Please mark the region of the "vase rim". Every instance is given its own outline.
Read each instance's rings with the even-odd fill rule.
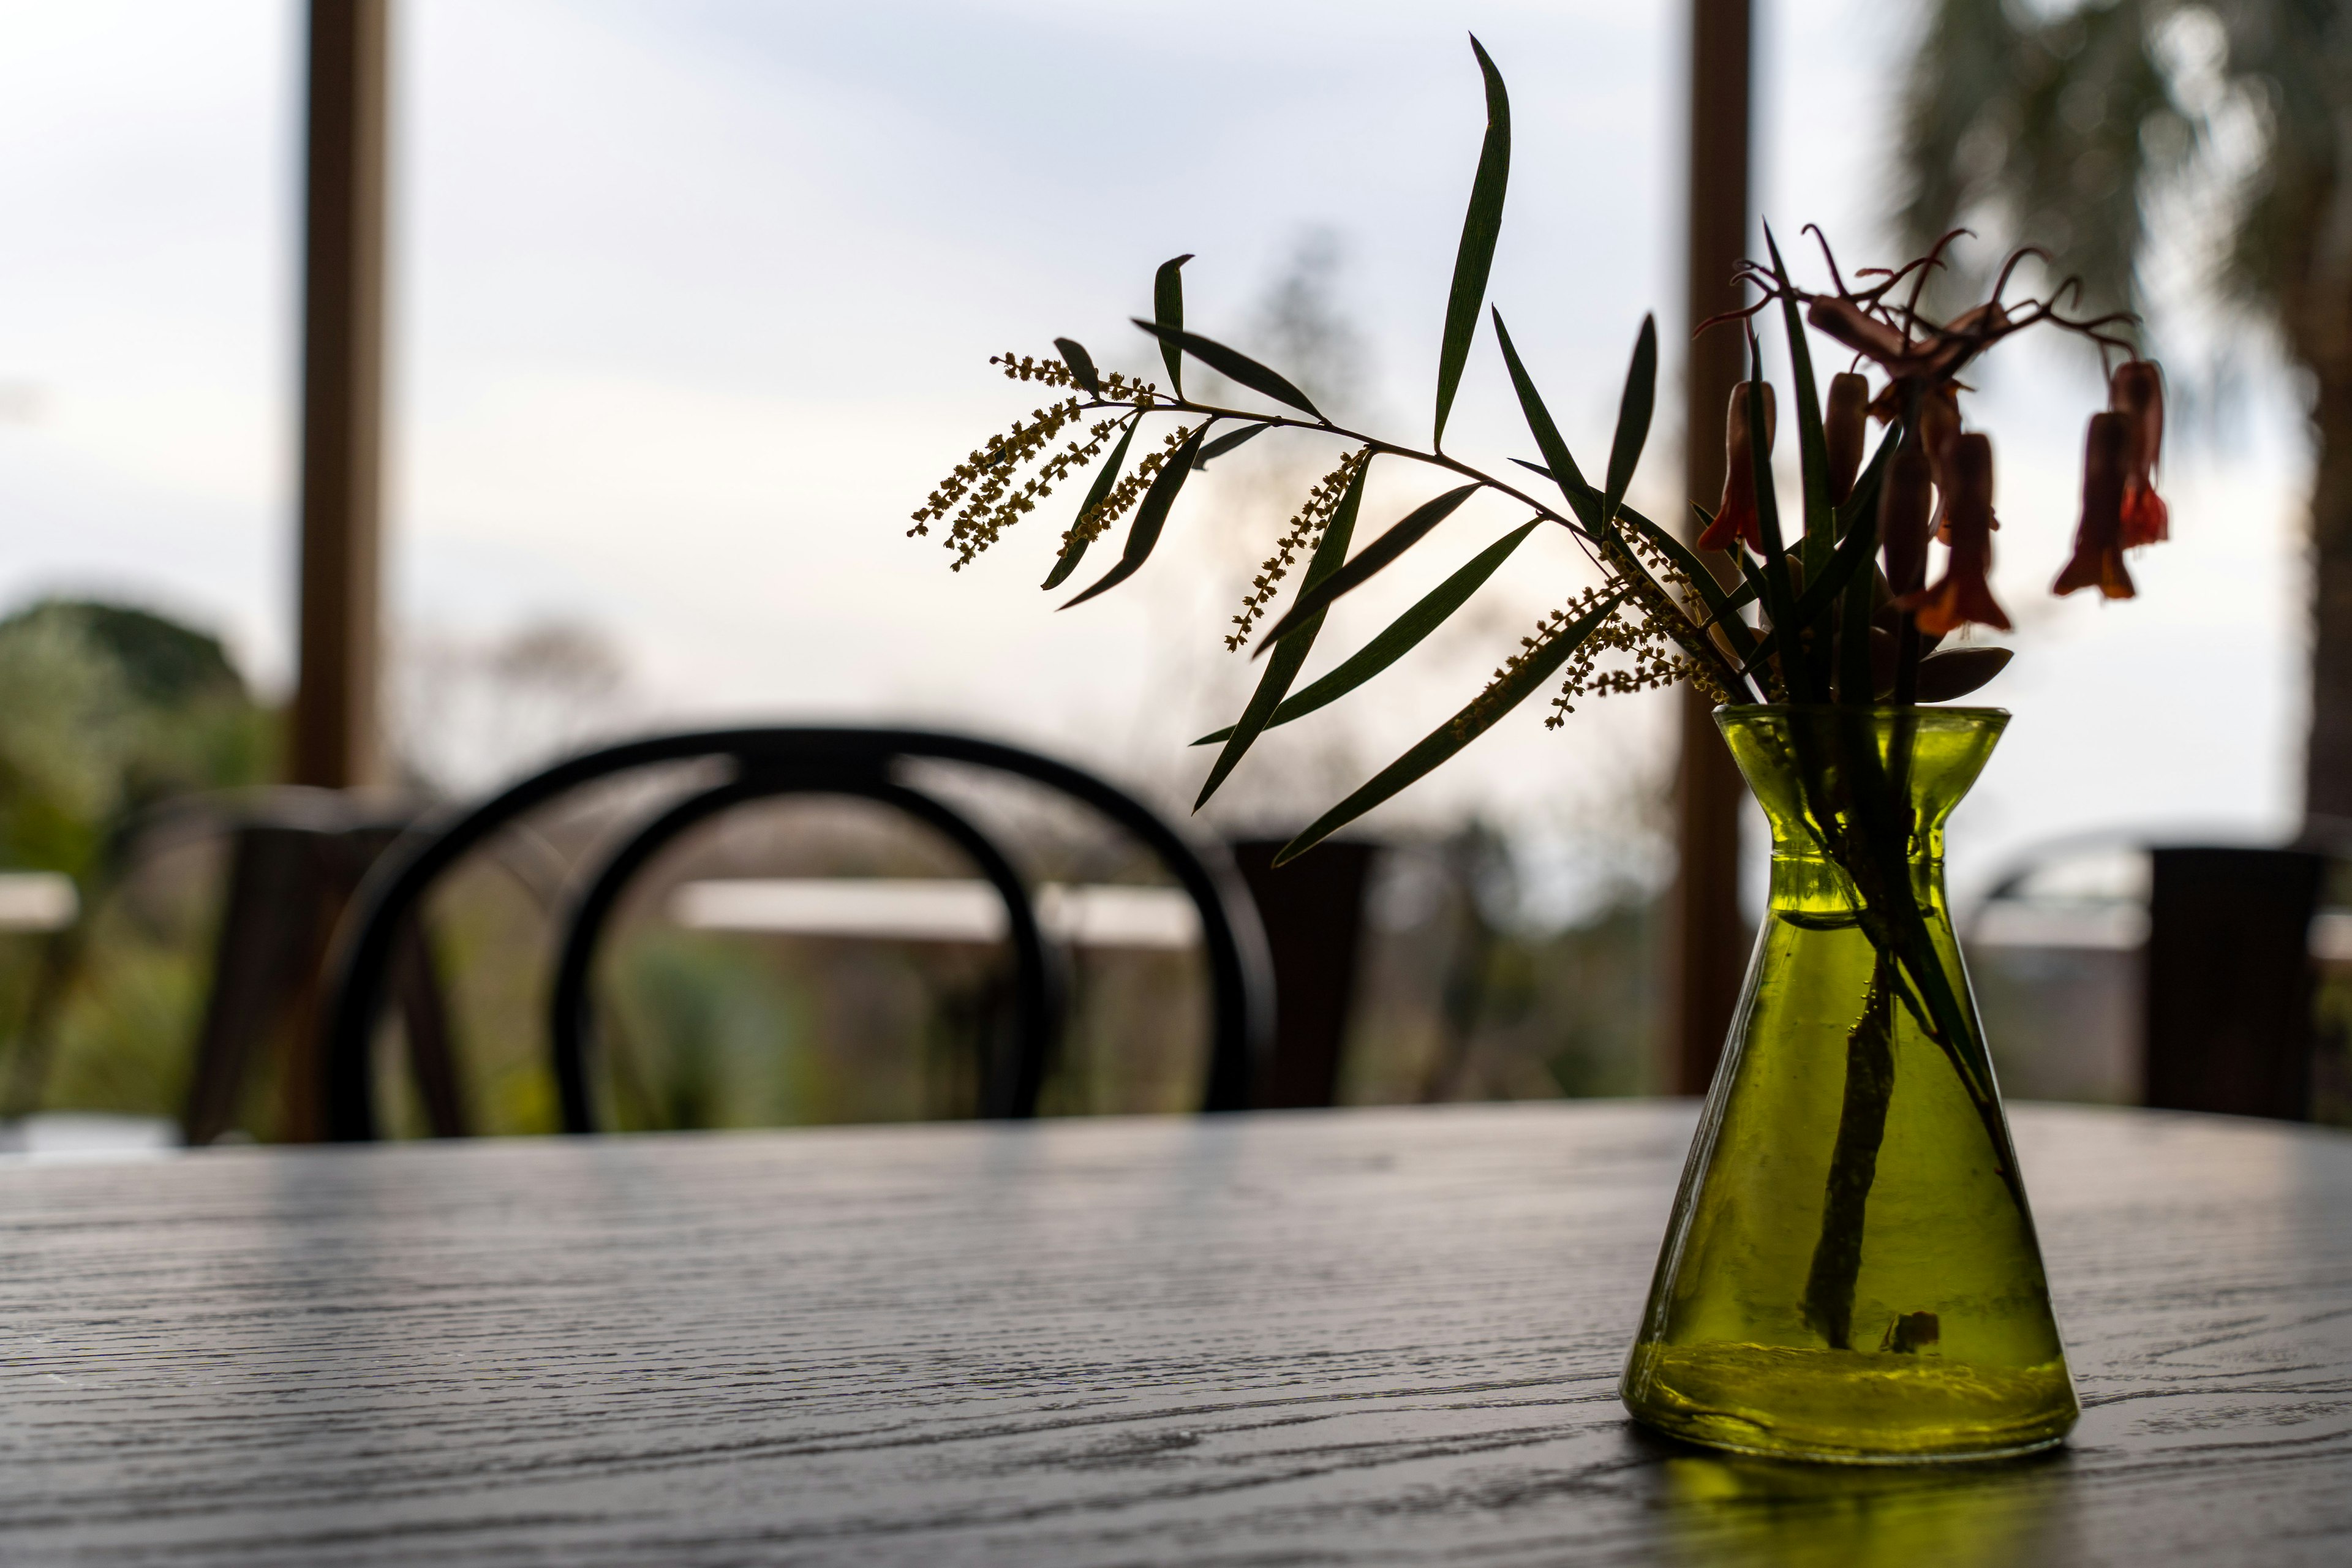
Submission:
[[[2003,708],[1928,704],[1873,704],[1866,707],[1847,704],[1773,702],[1769,703],[1720,703],[1714,711],[1719,714],[1740,716],[1766,714],[1868,712],[1874,715],[1901,713],[1986,720],[2012,718],[2011,711]]]

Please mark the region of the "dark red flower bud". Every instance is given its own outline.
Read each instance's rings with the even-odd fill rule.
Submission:
[[[1807,319],[1810,324],[1851,349],[1885,363],[1905,359],[1909,352],[1900,331],[1867,313],[1863,308],[1841,298],[1817,297],[1809,305]]]
[[[1880,498],[1879,528],[1889,589],[1899,595],[1916,592],[1924,583],[1931,495],[1931,468],[1919,430],[1908,432],[1889,464]]]
[[[1939,637],[1970,623],[2009,630],[2011,622],[1991,594],[1987,577],[1991,561],[1992,497],[1992,456],[1989,437],[1979,433],[1954,436],[1943,467],[1944,517],[1950,548],[1944,576],[1933,587],[1898,600],[1899,606],[1913,611],[1920,631]]]
[[[1866,377],[1859,374],[1844,373],[1832,376],[1824,416],[1824,435],[1831,504],[1841,505],[1850,497],[1862,464],[1866,437],[1866,425],[1871,399]]]
[[[2117,368],[2110,383],[2110,408],[2132,421],[2132,437],[2126,455],[2121,510],[2122,544],[2127,549],[2161,542],[2168,538],[2168,510],[2154,487],[2154,470],[2160,458],[2164,419],[2163,395],[2160,371],[2153,362],[2133,361]]]
[[[2009,330],[2011,323],[2006,308],[1998,300],[1992,300],[1972,309],[1952,321],[1944,330],[1949,335],[1997,337]]]
[[[1727,469],[1724,493],[1716,515],[1698,541],[1701,549],[1725,550],[1739,540],[1759,552],[1763,549],[1756,488],[1757,463],[1751,447],[1748,402],[1750,387],[1761,387],[1761,416],[1767,468],[1775,435],[1775,406],[1773,390],[1769,383],[1742,382],[1733,388],[1727,416],[1726,437]]]
[[[2122,505],[2134,429],[2130,416],[2108,411],[2092,416],[2087,433],[2083,487],[2083,507],[2072,556],[2053,584],[2053,593],[2063,595],[2095,585],[2108,598],[2130,598],[2137,593],[2123,559]]]

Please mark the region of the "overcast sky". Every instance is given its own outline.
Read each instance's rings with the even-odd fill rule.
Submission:
[[[1385,430],[1423,433],[1444,292],[1483,114],[1464,26],[1475,26],[1513,86],[1514,183],[1492,288],[1577,447],[1599,465],[1626,352],[1647,309],[1677,343],[1680,7],[1566,0],[1473,5],[877,0],[848,7],[718,0],[404,0],[398,8],[391,616],[411,637],[486,637],[551,616],[598,626],[625,652],[646,723],[723,714],[917,718],[1031,740],[1175,795],[1205,763],[1181,742],[1231,716],[1249,677],[1218,636],[1271,536],[1279,453],[1199,487],[1144,578],[1068,616],[1037,592],[1063,521],[1051,506],[960,576],[904,521],[944,468],[1038,399],[994,377],[987,355],[1076,335],[1110,364],[1148,363],[1131,328],[1159,260],[1189,250],[1189,315],[1204,331],[1239,337],[1304,234],[1327,231],[1340,247],[1338,298],[1368,349],[1356,404]],[[299,9],[280,0],[11,1],[0,18],[0,607],[58,590],[147,601],[222,631],[265,687],[289,677]],[[2091,828],[2275,833],[2294,816],[2301,721],[2303,438],[2275,380],[2248,385],[2231,444],[2177,453],[2169,472],[2177,542],[2134,563],[2145,596],[2122,606],[2044,597],[2070,532],[2080,431],[2098,389],[2077,358],[2029,351],[1993,369],[1971,415],[1999,450],[2000,591],[2019,620],[2017,665],[1986,693],[2020,715],[1956,836],[1964,880],[2040,839]],[[1784,234],[1821,221],[1852,260],[1883,259],[1881,137],[1906,22],[1860,0],[1762,5],[1760,204]],[[1341,708],[1269,741],[1235,786],[1241,816],[1308,814],[1465,701],[1538,613],[1590,579],[1563,540],[1538,538],[1463,626]],[[1536,703],[1390,811],[1399,825],[1484,809],[1560,856],[1604,862],[1624,844],[1629,799],[1665,778],[1664,707],[1613,699],[1547,735]],[[1474,504],[1430,542],[1427,571],[1333,616],[1331,658],[1517,517]],[[1496,463],[1528,451],[1490,342],[1481,340],[1448,445]],[[1677,433],[1662,428],[1638,492],[1669,507]],[[1373,527],[1438,486],[1393,472],[1365,519]],[[2186,311],[2165,324],[2186,348],[2225,337]]]

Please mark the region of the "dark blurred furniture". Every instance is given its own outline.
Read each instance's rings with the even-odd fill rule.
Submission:
[[[1192,1119],[1152,1118],[440,1144],[426,1158],[331,1148],[4,1171],[1,1382],[11,1444],[0,1489],[11,1566],[167,1563],[173,1568],[512,1568],[516,1563],[1234,1567],[1244,1563],[1907,1568],[2231,1568],[2352,1562],[2351,1135],[2316,1127],[2105,1108],[2019,1106],[2012,1124],[2087,1412],[2071,1449],[2029,1462],[1875,1467],[1753,1461],[1652,1437],[1629,1425],[1614,1394],[1696,1106],[1616,1100]]]
[[[373,810],[331,792],[292,789],[265,795],[236,806],[226,826],[232,844],[226,901],[215,942],[212,980],[182,1123],[185,1142],[201,1147],[234,1126],[242,1095],[261,1052],[274,1037],[293,1043],[280,1053],[280,1138],[293,1142],[318,1138],[316,1058],[307,1047],[318,1032],[321,980],[332,931],[369,868],[407,826],[408,815]],[[460,1084],[454,1068],[445,1003],[414,910],[397,933],[391,958],[392,983],[408,1043],[406,1055],[429,1129],[435,1136],[459,1136],[468,1130]]]
[[[1359,840],[1329,840],[1278,869],[1272,863],[1286,839],[1237,840],[1229,847],[1265,926],[1278,1001],[1274,1042],[1256,1077],[1251,1105],[1262,1109],[1328,1107],[1335,1102],[1360,959],[1367,889],[1378,847]]]
[[[318,1033],[322,974],[333,928],[370,866],[402,833],[414,815],[384,803],[334,791],[289,787],[173,798],[125,817],[110,834],[73,926],[57,936],[41,969],[5,1098],[7,1114],[28,1115],[39,1106],[60,1008],[84,961],[89,925],[108,900],[159,853],[194,839],[226,839],[227,869],[205,1000],[180,1120],[184,1142],[205,1146],[236,1127],[256,1075],[273,1067],[278,1076],[273,1132],[282,1141],[307,1142],[319,1137],[319,1086],[311,1044]],[[399,932],[392,957],[392,984],[410,1044],[408,1061],[428,1126],[436,1137],[463,1134],[467,1121],[450,1052],[446,1010],[421,931],[412,917]]]
[[[2315,971],[2310,953],[2310,931],[2328,861],[2321,854],[2295,849],[2160,847],[2154,850],[2146,968],[2145,1103],[2152,1107],[2303,1120],[2310,1115]]]
[[[2312,1113],[2316,1047],[2315,927],[2329,868],[2345,846],[2313,841],[2285,848],[2200,846],[2147,846],[2100,834],[2042,847],[1993,884],[1972,919],[1969,941],[1981,941],[1995,906],[2041,907],[2047,934],[2001,943],[2023,948],[2081,949],[2130,960],[2134,977],[2116,976],[2126,994],[2138,990],[2137,1089],[2143,1104],[2156,1108],[2307,1121]],[[2068,890],[2067,872],[2118,856],[2146,857],[2145,893],[2129,879],[2094,875],[2092,890]],[[2128,1094],[2133,1087],[2126,1068],[2114,1090]]]
[[[908,730],[793,726],[662,735],[605,748],[558,764],[405,839],[370,871],[336,940],[331,999],[320,1039],[321,1120],[329,1139],[352,1142],[377,1136],[372,1050],[376,1021],[393,986],[401,948],[421,899],[444,872],[534,808],[591,782],[658,764],[712,760],[728,764],[730,777],[667,808],[626,839],[589,879],[564,921],[550,1015],[551,1048],[565,1130],[585,1133],[597,1125],[588,1082],[594,1016],[591,985],[599,943],[628,883],[667,845],[695,825],[741,804],[794,795],[844,795],[885,803],[937,829],[968,855],[1005,901],[1014,960],[1012,1031],[981,1065],[982,1115],[1030,1117],[1061,1025],[1064,989],[1058,954],[1046,946],[1026,885],[1005,854],[962,814],[903,778],[908,763],[925,761],[970,764],[1045,784],[1097,811],[1150,848],[1190,896],[1199,914],[1213,991],[1211,1054],[1203,1109],[1242,1110],[1273,1032],[1273,992],[1264,935],[1244,886],[1215,848],[1192,842],[1136,799],[1089,773],[1019,748],[967,736]]]

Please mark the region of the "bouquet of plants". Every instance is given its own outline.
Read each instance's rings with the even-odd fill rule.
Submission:
[[[2027,250],[2010,258],[1986,302],[1940,323],[1921,312],[1920,297],[1953,235],[1923,258],[1844,279],[1822,240],[1829,287],[1811,291],[1794,281],[1768,230],[1768,262],[1745,269],[1756,302],[1700,330],[1736,330],[1776,307],[1788,339],[1802,498],[1785,518],[1769,474],[1780,399],[1759,370],[1734,391],[1727,422],[1727,484],[1717,508],[1694,505],[1695,539],[1642,515],[1624,499],[1652,426],[1658,364],[1654,322],[1645,318],[1633,348],[1608,459],[1595,484],[1568,447],[1501,314],[1484,299],[1501,225],[1511,151],[1508,94],[1496,65],[1474,38],[1489,115],[1448,300],[1426,446],[1340,426],[1278,371],[1185,325],[1181,255],[1158,268],[1152,318],[1133,322],[1158,343],[1166,384],[1101,371],[1082,343],[1059,337],[1054,356],[999,355],[1003,374],[1061,395],[957,464],[913,516],[912,535],[941,526],[959,570],[1088,468],[1096,470],[1064,531],[1046,590],[1069,584],[1098,541],[1127,524],[1118,560],[1062,607],[1079,605],[1124,584],[1147,563],[1192,473],[1270,431],[1337,443],[1341,455],[1305,497],[1256,575],[1224,641],[1265,658],[1265,672],[1236,721],[1200,742],[1219,746],[1195,806],[1205,804],[1263,733],[1343,698],[1400,659],[1461,607],[1537,527],[1564,528],[1598,569],[1602,584],[1579,590],[1539,624],[1466,707],[1299,834],[1283,853],[1292,858],[1428,773],[1557,677],[1555,727],[1579,697],[1691,682],[1719,701],[1866,705],[1948,701],[1977,689],[2007,662],[2007,650],[1942,646],[1967,626],[2010,626],[1987,582],[1997,521],[1990,438],[1963,426],[1964,373],[2003,339],[2041,325],[2081,334],[2114,361],[2110,407],[2089,423],[2075,548],[2053,591],[2133,595],[2124,551],[2167,536],[2166,507],[2152,485],[2164,426],[2160,375],[2132,352],[2126,316],[2069,317],[2067,283],[2045,298],[2005,299]],[[1496,539],[1327,675],[1294,690],[1331,605],[1395,564],[1481,490],[1526,507],[1530,521]],[[1514,473],[1478,467],[1445,451],[1443,437],[1485,314],[1537,453]],[[1380,460],[1415,465],[1451,485],[1355,550],[1366,476]],[[1234,407],[1185,395],[1188,360],[1265,401]],[[1852,352],[1853,366],[1818,383],[1805,325]],[[1299,591],[1285,612],[1261,626],[1296,568]],[[1947,548],[1931,584],[1931,539]],[[1885,431],[1865,462],[1873,420]]]
[[[1182,255],[1158,268],[1152,317],[1133,323],[1157,343],[1165,384],[1101,370],[1082,343],[1060,337],[1052,356],[1002,355],[991,363],[1054,396],[955,468],[914,515],[913,534],[941,525],[959,569],[1091,468],[1044,587],[1061,590],[1123,523],[1118,556],[1064,607],[1111,592],[1145,567],[1192,472],[1269,433],[1337,447],[1255,576],[1225,641],[1264,660],[1255,689],[1235,721],[1194,743],[1217,747],[1196,805],[1207,802],[1266,730],[1306,717],[1374,679],[1456,613],[1537,528],[1565,529],[1601,579],[1564,595],[1461,710],[1296,836],[1279,858],[1293,858],[1425,775],[1553,682],[1555,727],[1580,698],[1691,683],[1710,698],[1791,867],[1767,927],[1832,943],[1777,957],[1768,939],[1702,1130],[1626,1391],[1637,1415],[1699,1438],[1833,1456],[2016,1451],[2063,1434],[2074,1408],[1992,1076],[1941,898],[1940,823],[1990,750],[2005,714],[1934,708],[1975,691],[2006,665],[2009,650],[1957,640],[1969,626],[2010,627],[1988,581],[1999,524],[1991,440],[1968,426],[1961,396],[1980,357],[2016,333],[2046,327],[2087,340],[2107,366],[2109,406],[2089,418],[2074,547],[2053,590],[2133,595],[2126,552],[2167,537],[2167,510],[2153,483],[2164,433],[2162,377],[2133,347],[2131,317],[2070,314],[2077,285],[2011,297],[2031,249],[2009,257],[1983,302],[1939,321],[1921,302],[1955,236],[1903,265],[1843,274],[1818,230],[1822,286],[1798,283],[1768,227],[1765,258],[1742,269],[1752,302],[1698,329],[1744,332],[1752,367],[1727,409],[1725,491],[1680,530],[1645,517],[1625,499],[1651,429],[1659,365],[1654,322],[1638,330],[1605,462],[1591,472],[1571,452],[1487,288],[1509,178],[1511,117],[1503,77],[1474,37],[1488,119],[1452,278],[1426,444],[1341,426],[1280,371],[1186,324]],[[1802,1228],[1809,1261],[1730,1287],[1718,1311],[1675,1268],[1704,1242],[1711,1151],[1737,1133],[1739,1074],[1769,1102],[1833,1057],[1843,1068],[1832,1119],[1809,1154],[1819,1196],[1769,1223]],[[1840,1370],[1844,1427],[1812,1393],[1773,1395],[1783,1352],[1860,1357],[1859,1315],[1895,1274],[1865,1275],[1864,1226],[1949,1247],[1966,1286],[1903,1286],[1943,1304],[1882,1302],[1881,1359],[1978,1346],[1964,1379],[1914,1400],[1909,1424],[1871,1426],[1885,1368]],[[1528,513],[1321,677],[1297,684],[1332,606],[1421,548],[1439,524],[1483,491]],[[1935,1096],[1936,1060],[1978,1133],[1935,1146],[1999,1182],[1970,1211],[1938,1208],[1968,1185],[1964,1175],[1870,1206],[1882,1150],[1913,1135],[1889,1119],[1898,1080]],[[1505,469],[1480,467],[1445,449],[1446,425],[1475,344],[1488,321],[1534,449]],[[1375,463],[1414,466],[1444,488],[1360,544],[1367,477]],[[1783,405],[1795,419],[1800,487],[1784,508],[1770,462]],[[1740,1027],[1832,1037],[1738,1066]],[[1783,390],[1762,374],[1758,321],[1784,332],[1790,374]],[[1244,407],[1187,394],[1189,364],[1255,398]],[[1822,384],[1808,328],[1851,357]],[[1752,1212],[1738,1248],[1763,1254]]]

